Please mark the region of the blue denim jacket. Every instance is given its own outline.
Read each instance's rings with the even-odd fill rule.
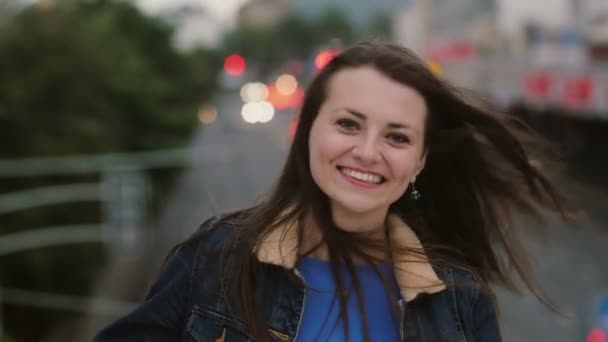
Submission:
[[[221,293],[231,293],[235,290],[233,278],[236,273],[233,260],[239,257],[238,240],[234,238],[239,228],[238,224],[213,225],[210,219],[202,225],[199,233],[207,232],[202,239],[195,239],[196,243],[183,245],[167,264],[142,304],[132,312],[116,321],[101,331],[95,338],[94,342],[117,342],[122,341],[155,342],[166,341],[213,342],[222,335],[226,342],[250,341],[245,321],[232,312],[233,303],[227,303]],[[461,270],[451,269],[435,272],[428,264],[418,270],[424,274],[425,283],[412,278],[406,281],[429,285],[416,291],[403,291],[399,305],[401,309],[401,340],[409,342],[476,342],[497,342],[501,340],[493,302],[471,275]],[[290,267],[296,258],[295,253],[275,253],[271,250],[257,249],[256,254],[261,262],[260,269],[256,270],[257,300],[268,328],[269,341],[294,341],[297,337],[300,319],[305,303],[305,290],[296,283],[301,278],[295,268]],[[277,246],[272,233],[268,238],[260,244],[260,248]],[[412,238],[410,228],[393,224],[395,228]],[[282,243],[289,246],[290,234],[283,235]],[[228,245],[227,257],[221,258],[222,251]],[[276,255],[286,256],[287,260],[276,259]],[[422,264],[418,262],[405,267]],[[277,234],[286,233],[279,230]]]

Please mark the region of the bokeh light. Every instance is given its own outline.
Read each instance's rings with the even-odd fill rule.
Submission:
[[[257,122],[256,102],[250,102],[245,104],[244,104],[241,111],[242,116],[245,122],[249,123],[253,123]]]
[[[290,96],[297,88],[298,87],[298,83],[296,79],[293,75],[289,74],[283,74],[279,76],[275,82],[275,86],[276,86],[278,92],[284,95]]]
[[[442,68],[440,64],[434,61],[430,60],[426,62],[426,64],[430,71],[436,76],[441,76],[442,72]]]
[[[217,110],[214,106],[210,105],[204,105],[199,108],[198,113],[198,118],[201,123],[208,125],[213,123],[217,120],[218,114]]]
[[[246,68],[246,62],[244,58],[240,55],[236,54],[232,54],[225,59],[224,65],[224,69],[226,73],[232,76],[241,76],[245,72]]]
[[[318,53],[315,58],[314,63],[317,70],[322,70],[336,55],[337,57],[338,51],[336,50],[330,49],[328,50],[323,50]]]
[[[276,84],[269,84],[268,87],[268,101],[278,110],[282,110],[290,108],[296,108],[300,106],[303,100],[304,94],[304,90],[301,88],[297,88],[289,95],[285,95],[278,91]]]
[[[607,342],[607,338],[606,333],[602,330],[598,328],[599,329],[595,329],[590,332],[587,338],[587,342]]]
[[[264,101],[268,98],[268,94],[269,90],[265,84],[258,82],[248,83],[244,85],[241,89],[240,94],[242,100],[246,103],[251,102],[255,102]]]
[[[265,123],[271,121],[274,116],[275,110],[271,103],[270,103],[266,101],[261,101],[263,102],[258,102],[259,110],[260,112],[258,118],[258,122]]]
[[[245,122],[253,124],[258,122],[263,123],[267,123],[273,119],[275,110],[271,103],[264,101],[257,101],[253,102],[249,102],[244,104],[241,111],[242,116]]]

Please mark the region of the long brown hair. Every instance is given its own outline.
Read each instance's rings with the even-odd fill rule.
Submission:
[[[413,52],[396,44],[363,41],[347,49],[331,60],[309,85],[300,113],[298,128],[281,175],[273,188],[252,207],[223,217],[219,223],[245,217],[238,232],[238,247],[242,252],[236,263],[236,279],[231,279],[237,288],[236,296],[229,301],[235,302],[248,326],[251,337],[258,342],[268,338],[255,295],[255,274],[259,264],[253,252],[259,241],[277,226],[301,221],[308,215],[314,219],[322,232],[339,293],[345,292],[343,280],[337,275],[345,264],[353,274],[353,255],[373,264],[377,261],[363,248],[366,242],[360,236],[340,230],[332,220],[329,200],[312,178],[309,163],[309,137],[312,125],[327,95],[328,81],[342,69],[370,66],[393,80],[417,90],[424,98],[428,109],[425,138],[427,154],[426,166],[417,179],[417,188],[423,195],[418,201],[410,200],[410,190],[389,209],[412,226],[422,241],[431,262],[435,267],[457,267],[466,269],[485,286],[495,284],[513,289],[526,288],[544,300],[533,279],[529,259],[514,227],[514,220],[519,211],[539,218],[548,211],[556,212],[567,218],[565,202],[547,174],[549,169],[540,140],[523,124],[512,116],[491,109],[433,74]],[[345,296],[340,296],[342,319],[346,318]],[[361,290],[354,274],[354,284],[360,300]],[[301,229],[301,224],[292,229]]]

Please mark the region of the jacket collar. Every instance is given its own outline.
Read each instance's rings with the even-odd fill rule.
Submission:
[[[430,294],[439,292],[445,289],[445,284],[439,278],[429,262],[427,257],[424,253],[406,254],[393,255],[394,274],[402,296],[408,302],[414,299],[421,293],[426,293]],[[260,262],[277,265],[292,270],[297,263],[299,243],[298,239],[297,222],[275,227],[257,246],[254,252]],[[387,224],[389,240],[392,245],[422,250],[422,244],[412,229],[395,214],[389,214],[387,218]]]

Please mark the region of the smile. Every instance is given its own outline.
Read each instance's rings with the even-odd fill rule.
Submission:
[[[338,170],[350,180],[352,180],[360,182],[371,185],[377,185],[382,183],[386,180],[383,176],[373,173],[366,172],[345,167],[338,167]]]

